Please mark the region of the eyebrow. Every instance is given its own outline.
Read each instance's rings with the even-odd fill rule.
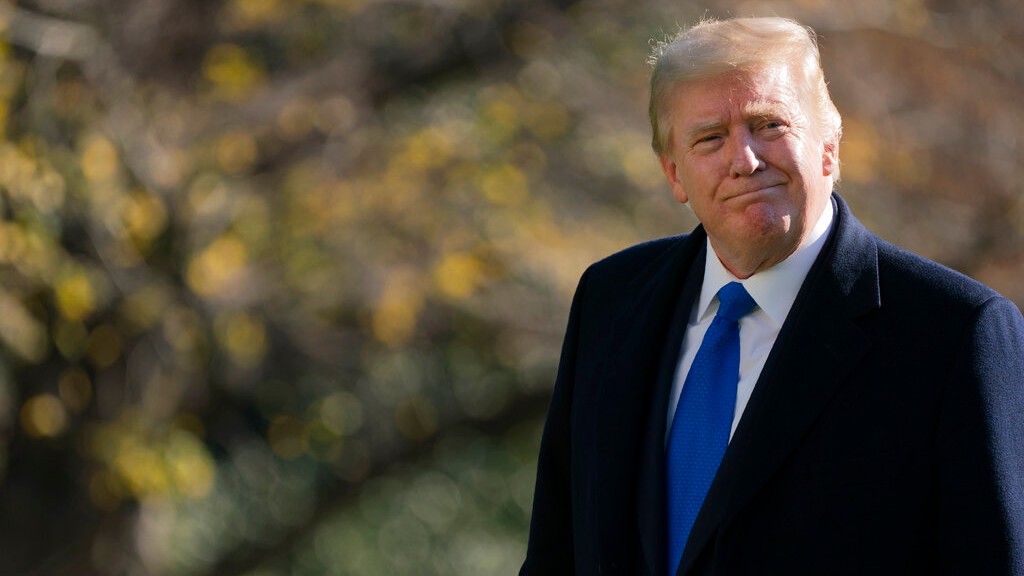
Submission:
[[[763,117],[788,115],[789,107],[785,102],[775,101],[755,101],[747,104],[744,108],[744,113],[746,117]]]
[[[700,123],[687,130],[685,134],[688,139],[692,139],[702,134],[715,131],[724,127],[726,123],[720,119],[715,119]]]
[[[754,101],[745,105],[743,112],[745,118],[760,118],[776,116],[788,116],[789,107],[784,102],[776,101]],[[726,125],[726,121],[718,118],[698,123],[684,132],[687,140],[691,140],[701,135],[721,129]]]

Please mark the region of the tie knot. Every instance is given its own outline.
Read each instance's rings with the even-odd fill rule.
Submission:
[[[716,316],[722,316],[727,320],[735,322],[750,312],[756,305],[756,303],[741,284],[737,282],[732,282],[722,287],[718,293],[720,304]]]

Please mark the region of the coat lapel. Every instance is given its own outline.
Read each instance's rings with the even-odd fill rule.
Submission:
[[[879,306],[877,251],[873,236],[852,215],[842,200],[834,195],[838,211],[832,238],[809,273],[768,359],[693,528],[678,571],[679,575],[687,574],[720,525],[737,514],[778,469],[868,349],[870,343],[855,323],[857,318]]]
[[[634,518],[618,518],[616,510],[637,510],[641,545],[647,566],[661,566],[661,571],[652,574],[664,574],[664,511],[660,469],[663,465],[663,452],[650,450],[651,438],[665,433],[664,409],[652,412],[652,403],[658,405],[661,394],[659,374],[663,371],[665,342],[672,328],[673,312],[679,303],[687,299],[692,302],[701,284],[687,281],[697,259],[702,263],[706,237],[701,227],[682,239],[635,278],[630,287],[633,297],[622,313],[610,338],[612,352],[605,363],[600,391],[597,432],[599,461],[597,465],[599,486],[596,501],[604,510],[602,523],[606,538],[622,538],[622,522],[632,522]]]
[[[667,548],[666,531],[665,458],[666,418],[671,390],[681,347],[693,305],[699,295],[703,279],[704,265],[707,252],[702,235],[702,246],[697,255],[692,261],[682,288],[679,293],[662,346],[662,351],[658,360],[659,367],[650,396],[643,439],[640,446],[640,459],[636,489],[637,519],[643,554],[647,573],[659,576],[666,573]]]

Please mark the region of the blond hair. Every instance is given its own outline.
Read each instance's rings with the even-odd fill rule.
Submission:
[[[841,135],[841,118],[829,95],[821,65],[815,34],[812,30],[792,20],[775,17],[738,18],[721,21],[706,20],[654,46],[649,61],[652,67],[649,113],[653,133],[652,146],[658,155],[668,152],[670,147],[670,99],[675,88],[681,84],[707,79],[732,71],[753,71],[775,64],[787,65],[797,84],[803,108],[819,138],[828,145],[838,145]]]

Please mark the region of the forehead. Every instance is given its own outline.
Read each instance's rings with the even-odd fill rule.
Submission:
[[[742,117],[783,114],[792,115],[798,113],[800,105],[792,76],[786,66],[773,66],[754,71],[734,71],[710,78],[687,83],[676,88],[671,99],[671,112],[678,124],[688,125],[716,121],[723,121],[738,115]]]

